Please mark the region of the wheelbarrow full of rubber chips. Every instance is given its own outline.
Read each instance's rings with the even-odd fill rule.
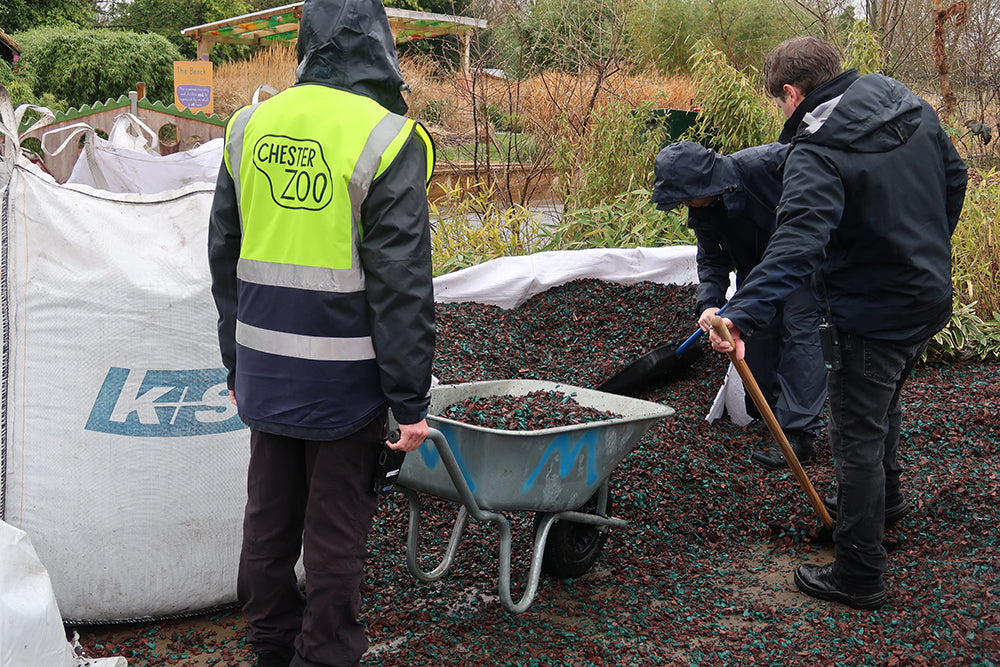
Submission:
[[[423,582],[434,582],[445,576],[453,563],[469,516],[495,524],[499,533],[499,595],[503,607],[514,614],[527,610],[536,594],[541,571],[558,578],[580,577],[592,567],[604,546],[609,529],[626,527],[626,520],[611,516],[609,476],[657,420],[674,415],[674,410],[662,404],[553,382],[530,380],[501,380],[434,386],[427,420],[431,428],[430,437],[404,460],[396,487],[408,500],[407,566],[411,574]],[[467,424],[440,415],[447,407],[467,399],[500,396],[523,396],[540,390],[557,392],[570,396],[580,405],[619,415],[615,418],[530,431],[503,430]],[[420,566],[421,493],[459,504],[457,515],[442,561],[428,572]],[[528,575],[521,598],[515,602],[511,594],[512,530],[506,512],[534,512],[534,539]]]

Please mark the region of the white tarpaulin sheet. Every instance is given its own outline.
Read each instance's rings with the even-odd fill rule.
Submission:
[[[591,278],[628,285],[646,281],[664,284],[692,284],[697,282],[694,245],[662,248],[610,249],[594,249],[544,252],[526,256],[500,258],[438,277],[435,281],[435,299],[444,302],[476,302],[506,308],[514,308],[538,293],[573,280]]]

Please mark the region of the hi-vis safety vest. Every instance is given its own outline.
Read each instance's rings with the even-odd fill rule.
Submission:
[[[323,431],[343,430],[368,417],[384,403],[370,331],[363,269],[360,262],[361,208],[372,182],[392,164],[408,138],[415,133],[427,145],[428,181],[434,160],[431,142],[420,124],[390,112],[369,98],[323,85],[297,85],[264,102],[238,111],[226,129],[225,160],[235,186],[243,232],[237,270],[238,287],[236,392],[241,414],[247,421]]]

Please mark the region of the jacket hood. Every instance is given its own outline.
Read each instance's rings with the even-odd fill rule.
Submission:
[[[921,124],[921,108],[925,103],[900,82],[880,74],[871,74],[860,78],[855,70],[849,70],[814,91],[800,105],[786,123],[780,140],[793,142],[806,141],[834,148],[864,153],[887,152],[907,142]]]
[[[379,0],[306,0],[299,26],[297,83],[320,83],[365,96],[374,100],[388,110],[400,114],[406,114],[407,106],[402,96],[404,85],[394,41],[384,7]]]
[[[656,156],[654,186],[651,198],[659,210],[669,210],[688,200],[722,195],[739,190],[739,177],[731,156],[725,156],[692,141],[680,141],[664,147]]]

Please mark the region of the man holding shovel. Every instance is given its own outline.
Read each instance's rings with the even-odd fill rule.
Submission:
[[[840,56],[827,42],[811,36],[785,40],[766,57],[763,73],[766,88],[788,119],[778,141],[791,145],[785,165],[777,229],[762,260],[731,299],[722,322],[731,334],[732,344],[711,331],[713,349],[742,358],[747,340],[772,318],[778,303],[818,271],[821,278],[820,297],[827,317],[821,328],[830,402],[829,436],[838,484],[836,502],[824,501],[836,513],[835,560],[824,566],[805,564],[795,569],[795,583],[804,594],[861,609],[879,609],[888,599],[883,577],[888,557],[882,545],[884,520],[900,517],[909,509],[901,493],[898,451],[901,421],[900,396],[904,382],[932,336],[950,320],[952,298],[950,237],[962,212],[968,171],[930,106],[896,80],[877,74],[860,77],[856,70],[841,71]]]
[[[774,143],[723,155],[688,140],[668,145],[657,154],[652,199],[662,211],[683,204],[689,207],[688,226],[696,233],[698,282],[696,311],[700,314],[698,326],[708,332],[712,318],[725,303],[732,271],[738,287],[762,258],[775,225],[775,213],[781,192],[781,166],[788,151],[788,144]],[[803,284],[780,305],[772,322],[759,332],[747,349],[746,361],[800,463],[811,458],[814,442],[823,425],[822,415],[826,399],[826,372],[821,354],[818,327],[821,315],[812,284]],[[770,439],[751,454],[752,460],[768,469],[785,468],[788,464],[776,443]],[[752,415],[756,410],[748,399],[747,408]]]

